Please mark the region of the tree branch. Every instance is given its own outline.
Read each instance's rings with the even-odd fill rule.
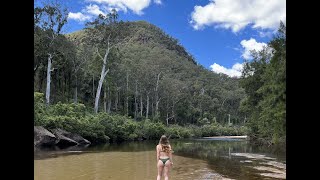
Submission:
[[[106,76],[109,71],[109,67],[106,72],[103,74],[103,78]]]
[[[104,59],[101,55],[98,50],[98,48],[96,48],[96,51],[98,55],[101,59],[101,60],[105,60]]]

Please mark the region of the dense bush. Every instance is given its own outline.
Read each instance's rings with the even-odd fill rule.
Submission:
[[[192,130],[187,127],[184,127],[176,125],[173,125],[166,128],[166,134],[172,138],[172,139],[177,138],[189,138],[194,136],[194,134],[192,134]]]
[[[149,139],[159,139],[165,132],[165,125],[159,122],[151,122],[148,118],[141,123],[142,127],[141,130],[141,134],[142,132],[144,138]]]
[[[160,136],[164,134],[168,135],[171,139],[178,138],[186,138],[210,136],[229,135],[243,135],[248,133],[248,130],[244,127],[224,127],[217,123],[202,123],[205,124],[201,126],[191,125],[187,126],[171,125],[167,128],[162,122],[154,122],[149,119],[139,121],[135,121],[129,117],[118,115],[112,115],[105,113],[91,114],[83,104],[77,103],[78,104],[72,103],[68,104],[59,102],[48,107],[46,107],[43,100],[44,94],[35,92],[34,95],[34,124],[37,126],[42,126],[48,129],[60,128],[70,132],[79,134],[93,143],[103,143],[108,141],[117,142],[142,139],[159,139]]]

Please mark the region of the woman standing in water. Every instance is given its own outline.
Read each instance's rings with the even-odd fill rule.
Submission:
[[[169,172],[173,164],[172,153],[173,152],[170,144],[168,138],[164,135],[162,135],[159,141],[159,143],[156,147],[157,155],[157,165],[158,171],[157,180],[160,180],[163,172],[163,173],[165,180],[169,180]]]

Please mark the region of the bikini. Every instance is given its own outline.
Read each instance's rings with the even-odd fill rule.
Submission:
[[[160,159],[163,163],[164,166],[167,160],[170,160],[170,158],[165,158],[163,159],[159,158],[159,161]]]
[[[166,161],[170,160],[169,156],[168,158],[163,158],[165,159],[159,158],[159,161],[160,159],[163,163],[164,166],[166,162]],[[160,152],[165,152],[161,150],[160,150]]]

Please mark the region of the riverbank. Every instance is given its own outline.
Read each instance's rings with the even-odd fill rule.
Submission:
[[[205,139],[223,139],[221,138],[226,139],[248,139],[248,136],[246,135],[242,136],[217,136],[203,137]]]

